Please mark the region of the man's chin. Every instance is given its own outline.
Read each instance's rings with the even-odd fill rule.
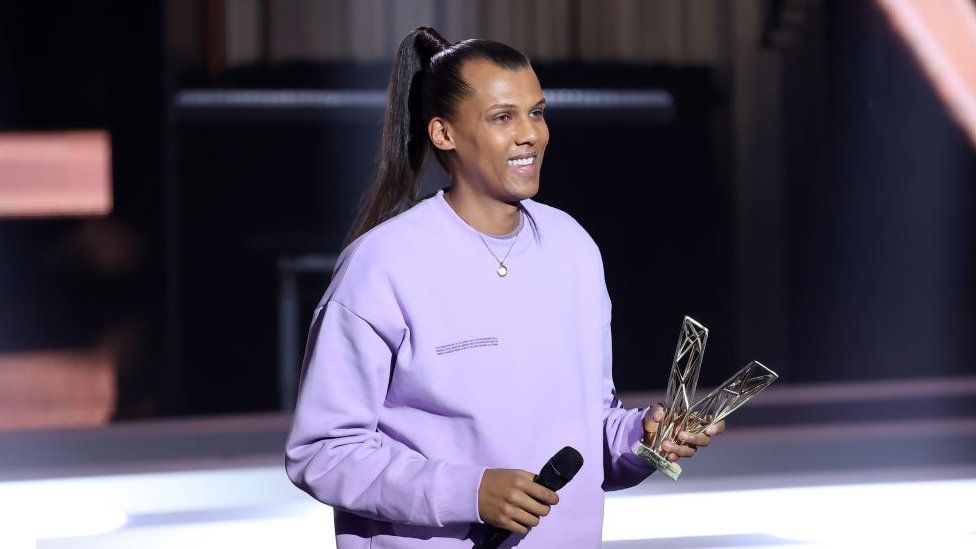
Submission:
[[[519,201],[532,198],[539,192],[539,184],[538,179],[535,179],[532,183],[524,182],[519,182],[518,184],[510,185],[508,190],[512,201]]]

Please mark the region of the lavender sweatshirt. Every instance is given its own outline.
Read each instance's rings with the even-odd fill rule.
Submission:
[[[559,491],[560,501],[526,536],[513,534],[502,547],[539,548],[600,548],[605,492],[635,486],[654,470],[629,450],[642,434],[641,421],[646,408],[625,409],[616,397],[611,370],[611,306],[598,247],[577,221],[562,211],[529,199],[522,201],[523,230],[506,238],[481,235],[456,214],[440,192],[365,233],[343,251],[331,282],[313,316],[294,421],[286,445],[286,469],[293,483],[334,510],[337,548],[470,548],[488,527],[478,513],[478,490],[485,468],[518,468],[536,473],[556,451],[569,444],[581,452],[586,462],[573,480]],[[497,265],[481,236],[500,259],[512,245],[504,279],[496,274]]]

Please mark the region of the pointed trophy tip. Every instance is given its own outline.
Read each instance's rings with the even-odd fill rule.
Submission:
[[[707,333],[708,329],[692,317],[685,315],[683,319],[683,323],[690,325],[699,330],[703,331]]]
[[[756,366],[764,370],[775,379],[779,377],[777,373],[757,360],[753,360],[748,366]]]

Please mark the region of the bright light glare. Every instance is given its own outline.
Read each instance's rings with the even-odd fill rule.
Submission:
[[[99,501],[98,494],[89,494],[87,498],[76,494],[55,495],[41,492],[29,492],[5,488],[0,499],[0,515],[4,520],[4,525],[0,532],[0,547],[21,548],[34,548],[37,540],[58,538],[99,535],[122,528],[127,523],[127,515],[118,509]]]
[[[332,510],[293,488],[279,466],[235,469],[4,482],[0,483],[0,549],[33,549],[52,539],[51,546],[79,549],[157,549],[177,547],[335,547]],[[757,489],[650,495],[607,494],[603,541],[652,540],[748,535],[771,536],[763,542],[779,540],[782,547],[937,547],[941,548],[976,547],[976,522],[972,518],[972,502],[976,502],[976,479]]]
[[[34,547],[37,540],[97,535],[121,529],[127,523],[128,517],[123,506],[111,492],[99,488],[98,479],[60,479],[5,482],[0,484],[0,515],[3,521],[0,530],[0,547],[7,548]]]
[[[922,68],[953,116],[976,147],[976,8],[970,0],[876,0],[894,27],[914,52]]]
[[[970,546],[976,530],[971,505],[976,499],[976,480],[860,485],[846,485],[622,497],[607,499],[603,541],[636,540],[730,535],[763,534],[787,540],[824,544],[831,547],[854,546],[865,547],[938,546],[943,547]]]
[[[262,466],[215,470],[167,472],[0,482],[0,549],[32,549],[45,546],[45,539],[59,547],[147,549],[178,547],[197,547],[199,539],[233,539],[238,548],[279,546],[267,537],[273,534],[278,539],[325,540],[315,546],[326,548],[334,543],[333,522],[331,509],[312,500],[291,485],[282,468]],[[262,508],[269,509],[269,516],[235,517],[242,509],[253,511]],[[174,514],[182,517],[174,521],[165,517]],[[213,546],[226,546],[217,541]]]
[[[131,549],[218,548],[231,547],[235,549],[297,548],[336,549],[331,508],[318,504],[307,512],[285,517],[239,519],[181,523],[125,529],[105,535],[86,538],[72,538],[69,545],[74,549]]]

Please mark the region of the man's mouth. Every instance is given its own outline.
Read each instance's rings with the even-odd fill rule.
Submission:
[[[507,162],[509,166],[514,167],[530,166],[534,165],[537,156],[536,152],[528,155],[522,155],[508,160]]]

